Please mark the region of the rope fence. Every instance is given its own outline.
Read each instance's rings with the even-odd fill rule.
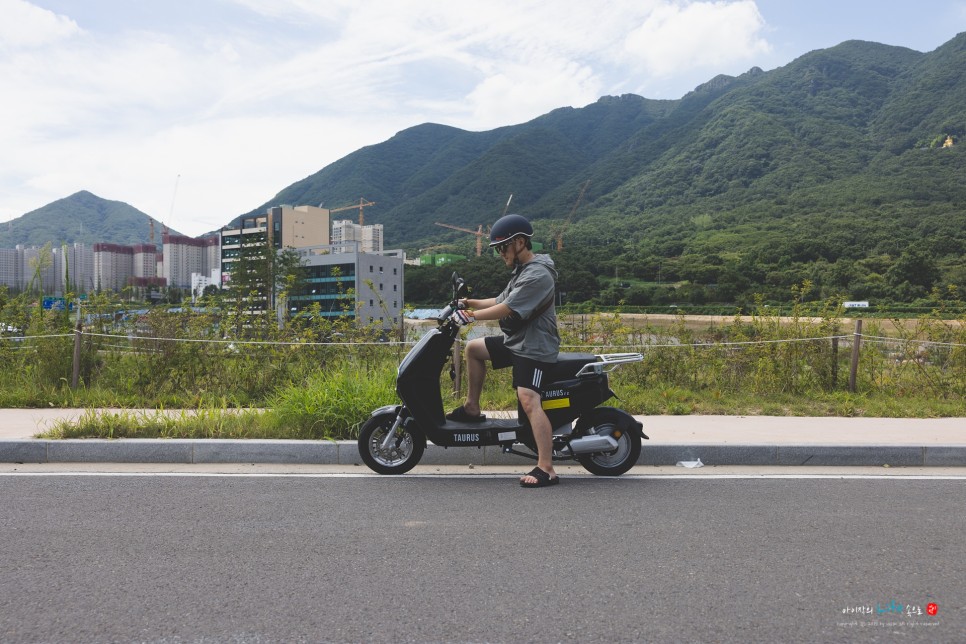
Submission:
[[[936,346],[958,348],[966,348],[966,344],[913,339],[911,338],[891,338],[882,336],[860,335],[866,341],[883,344],[915,344],[927,346]]]
[[[853,334],[798,338],[728,342],[706,342],[658,344],[646,342],[630,344],[614,344],[592,343],[580,345],[561,345],[560,349],[571,350],[596,349],[602,350],[636,348],[650,349],[659,348],[715,348],[815,342],[822,341],[847,340],[858,338],[864,341],[882,344],[912,344],[958,348],[966,348],[966,344],[907,338],[897,338],[860,334]],[[343,342],[290,341],[263,341],[253,340],[181,338],[80,332],[81,336],[134,341],[201,343],[232,345],[293,346],[355,347],[360,346],[381,346],[385,347],[414,346],[417,341]],[[42,339],[71,338],[78,334],[62,334],[27,336],[0,336],[0,341],[9,341],[21,343]],[[101,345],[110,348],[131,348],[120,345]]]
[[[861,333],[861,324],[857,321],[855,333],[798,338],[788,338],[730,341],[706,341],[686,342],[648,341],[646,337],[637,343],[615,344],[605,342],[562,345],[560,350],[591,353],[618,352],[628,350],[644,353],[655,350],[719,350],[726,352],[719,359],[728,360],[733,350],[751,347],[827,343],[831,344],[831,356],[834,382],[840,343],[851,343],[851,365],[848,389],[854,393],[859,365],[859,352],[862,343],[899,347],[912,352],[919,351],[918,360],[922,350],[934,347],[953,350],[966,348],[966,343],[914,338],[892,337]],[[7,351],[27,350],[35,351],[38,346],[35,341],[73,338],[74,346],[72,388],[77,388],[83,339],[97,338],[96,350],[129,353],[157,354],[162,351],[156,343],[219,345],[229,347],[271,347],[340,348],[381,347],[401,349],[413,346],[418,340],[349,342],[345,341],[259,340],[220,338],[186,338],[146,335],[88,332],[78,329],[72,333],[33,335],[0,336],[0,350]],[[459,339],[454,347],[454,365],[458,374],[463,341]],[[883,357],[892,357],[896,354],[883,354]],[[770,354],[761,356],[767,359]]]
[[[413,343],[395,341],[377,342],[324,342],[302,341],[267,341],[223,339],[172,338],[151,336],[119,335],[81,332],[86,336],[147,341],[170,342],[201,343],[236,345],[294,346],[399,346]]]

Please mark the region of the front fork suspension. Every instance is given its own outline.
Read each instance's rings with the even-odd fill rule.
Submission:
[[[386,436],[382,442],[381,447],[382,451],[387,451],[394,447],[393,442],[396,436],[396,433],[403,421],[403,414],[401,410],[397,415],[392,428],[387,432]]]

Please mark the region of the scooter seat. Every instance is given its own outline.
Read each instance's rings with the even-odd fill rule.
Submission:
[[[596,362],[597,358],[596,355],[588,353],[559,353],[557,362],[553,370],[551,381],[556,381],[574,378],[580,369],[587,364]]]

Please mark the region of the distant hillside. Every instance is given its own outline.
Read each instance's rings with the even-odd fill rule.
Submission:
[[[433,225],[435,221],[470,226],[486,225],[499,216],[511,192],[514,210],[528,211],[543,198],[563,208],[577,193],[561,189],[570,182],[579,187],[586,169],[610,153],[635,132],[667,115],[677,101],[654,101],[631,95],[606,97],[583,109],[561,108],[528,123],[484,132],[469,132],[442,125],[425,124],[406,129],[384,143],[363,148],[279,192],[274,198],[251,211],[247,216],[277,204],[320,204],[332,208],[358,201],[360,196],[378,203],[366,213],[367,223],[382,223],[386,228],[386,238],[396,245],[438,235],[442,229]]]
[[[758,293],[773,301],[787,301],[796,285],[811,283],[810,297],[833,295],[878,301],[927,302],[932,288],[966,287],[966,34],[961,34],[930,53],[857,40],[808,53],[781,68],[713,78],[679,100],[656,101],[633,95],[605,97],[581,109],[561,108],[522,124],[477,133],[437,124],[423,124],[402,131],[383,143],[365,147],[290,185],[246,215],[263,213],[269,206],[310,204],[333,208],[356,203],[361,196],[377,203],[365,211],[366,223],[384,224],[386,246],[411,251],[435,245],[471,255],[474,236],[433,225],[442,222],[472,229],[493,223],[513,194],[511,209],[534,220],[537,240],[553,251],[566,297],[606,304],[737,303],[747,307]],[[0,245],[73,240],[131,242],[147,241],[147,216],[128,206],[80,192],[0,227]],[[433,302],[441,284],[416,270],[407,274],[407,300]],[[492,273],[492,262],[468,267],[479,273]],[[576,212],[575,201],[585,183],[589,186]],[[565,245],[560,252],[555,243],[562,228]]]
[[[103,242],[130,245],[149,242],[149,216],[126,203],[106,200],[86,191],[82,191],[51,203],[11,221],[0,224],[0,248],[12,248],[18,244],[42,246],[49,242],[56,244],[80,242],[88,244]],[[155,220],[155,241],[160,244],[161,224]]]
[[[365,211],[366,223],[383,223],[387,245],[411,249],[443,243],[466,253],[472,248],[473,236],[436,227],[437,220],[471,229],[494,222],[512,192],[512,210],[533,218],[539,240],[550,246],[585,181],[591,184],[566,234],[566,250],[557,255],[567,274],[594,275],[600,282],[599,300],[646,302],[660,300],[747,302],[754,292],[786,300],[793,286],[809,279],[818,294],[842,293],[851,297],[911,301],[926,296],[931,287],[954,283],[966,289],[966,181],[966,34],[961,34],[931,53],[856,40],[809,53],[769,73],[756,68],[738,77],[718,76],[677,101],[654,101],[636,96],[606,97],[585,108],[561,108],[524,124],[475,133],[429,123],[405,130],[383,143],[363,148],[288,187],[253,212],[281,203],[341,206],[365,197],[378,203]],[[640,287],[622,291],[610,282]]]

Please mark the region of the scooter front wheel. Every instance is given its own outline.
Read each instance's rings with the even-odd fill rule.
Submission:
[[[380,474],[402,474],[412,469],[422,457],[425,447],[425,438],[399,426],[395,431],[393,436],[386,440],[396,423],[396,413],[387,412],[372,416],[363,424],[358,441],[359,452],[364,463],[371,469]]]

